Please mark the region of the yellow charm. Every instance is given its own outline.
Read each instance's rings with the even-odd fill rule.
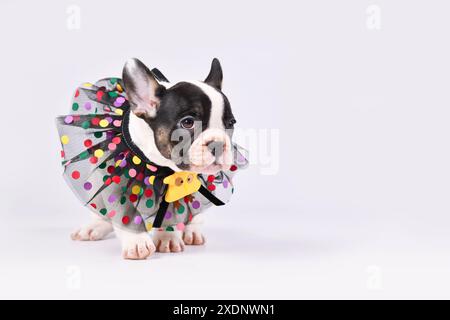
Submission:
[[[165,200],[168,202],[173,202],[193,193],[199,190],[201,183],[198,178],[196,173],[185,171],[180,171],[182,172],[177,172],[167,177],[162,181],[169,186],[165,195]]]

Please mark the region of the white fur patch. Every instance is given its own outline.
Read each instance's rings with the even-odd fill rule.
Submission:
[[[129,122],[129,132],[132,140],[136,145],[144,154],[145,156],[153,162],[159,165],[168,167],[175,171],[180,171],[173,161],[166,158],[160,153],[157,147],[155,142],[154,133],[150,126],[142,119],[138,117],[131,112]]]

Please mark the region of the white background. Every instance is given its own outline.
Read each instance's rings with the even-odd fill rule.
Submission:
[[[450,70],[449,21],[450,5],[448,1],[361,1],[260,1],[23,1],[1,0],[0,9],[1,174],[0,193],[0,298],[146,298],[150,299],[261,298],[450,298],[449,216],[450,172],[449,130],[450,110]],[[119,244],[115,239],[92,243],[71,242],[69,231],[88,220],[88,214],[62,180],[59,158],[60,145],[54,124],[55,115],[69,113],[71,95],[78,84],[109,76],[120,76],[125,60],[137,56],[151,67],[157,66],[173,81],[206,77],[212,57],[220,58],[224,71],[224,86],[241,129],[278,129],[281,144],[270,155],[280,163],[275,175],[261,175],[263,165],[254,157],[252,167],[236,176],[236,193],[230,205],[208,211],[206,228],[207,246],[190,248],[181,254],[157,254],[147,261],[122,261]],[[368,5],[378,5],[381,11],[381,30],[367,28]],[[78,30],[67,28],[67,9],[71,4],[81,8],[81,24]],[[250,149],[253,156],[260,150]]]

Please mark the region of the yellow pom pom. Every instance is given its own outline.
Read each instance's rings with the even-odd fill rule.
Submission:
[[[104,155],[104,151],[100,149],[96,149],[94,153],[95,157],[100,158]]]
[[[135,156],[133,156],[132,160],[134,164],[139,165],[141,163],[141,159],[139,157]]]
[[[132,187],[132,193],[136,195],[137,195],[139,194],[141,190],[140,186],[136,185]]]

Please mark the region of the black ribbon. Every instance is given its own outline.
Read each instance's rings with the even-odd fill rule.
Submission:
[[[162,196],[161,202],[154,221],[153,223],[153,227],[157,228],[161,227],[163,220],[167,210],[169,204],[164,198],[164,193]],[[202,185],[201,185],[199,190],[198,191],[206,198],[212,203],[217,206],[221,206],[225,204]],[[156,179],[155,177],[155,181],[156,183]],[[164,179],[163,177],[161,181]],[[155,189],[156,191],[156,186]]]
[[[224,202],[223,202],[214,195],[202,185],[198,191],[206,198],[212,203],[217,206],[221,206],[225,204]]]

